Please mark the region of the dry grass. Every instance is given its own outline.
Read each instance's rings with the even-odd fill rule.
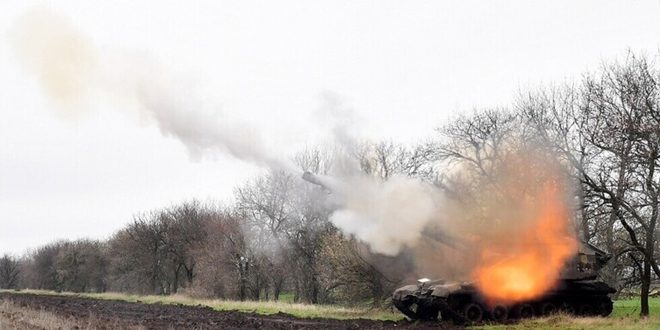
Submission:
[[[652,316],[647,319],[643,319],[630,317],[575,317],[568,315],[559,314],[554,316],[549,317],[537,318],[526,320],[517,324],[507,325],[489,325],[475,328],[480,329],[613,329],[622,330],[645,329],[660,329],[660,317],[656,316]]]
[[[84,319],[65,318],[43,310],[39,310],[18,306],[7,300],[0,300],[0,329],[7,329],[30,330],[34,329],[57,330],[82,329],[127,329],[119,324],[109,324],[106,322],[100,322],[92,315]],[[139,327],[131,327],[130,329],[143,329]]]

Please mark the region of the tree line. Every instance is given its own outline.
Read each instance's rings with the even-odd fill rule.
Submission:
[[[328,219],[332,211],[317,201],[327,198],[328,192],[286,172],[271,171],[251,180],[235,190],[235,204],[225,206],[188,202],[141,214],[107,240],[58,241],[44,245],[20,257],[6,255],[0,259],[0,288],[29,288],[83,292],[115,291],[158,294],[188,293],[199,296],[238,299],[279,299],[284,292],[292,293],[295,301],[311,303],[351,303],[368,301],[376,305],[384,304],[394,288],[410,279],[413,262],[405,252],[396,258],[374,255],[363,243],[341,233]],[[581,238],[611,254],[613,258],[601,274],[601,278],[618,289],[631,289],[640,292],[641,314],[648,315],[648,298],[653,282],[659,278],[657,225],[660,209],[660,89],[658,85],[660,71],[652,60],[629,52],[622,60],[605,63],[597,71],[585,73],[581,79],[567,84],[547,86],[520,93],[508,107],[482,109],[455,117],[439,127],[428,141],[410,147],[390,142],[365,142],[350,152],[364,174],[384,181],[394,175],[407,175],[426,181],[452,198],[466,198],[459,191],[478,189],[506,159],[503,155],[513,150],[542,149],[558,158],[566,172],[575,182],[575,227]],[[326,174],[333,164],[333,148],[315,148],[299,153],[294,160],[301,169]],[[447,169],[458,165],[470,172],[469,180]]]

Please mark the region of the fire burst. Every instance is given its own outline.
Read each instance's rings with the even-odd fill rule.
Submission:
[[[535,197],[530,195],[532,203],[525,203],[525,208],[530,208],[532,217],[525,228],[517,235],[521,237],[511,237],[510,246],[488,247],[482,250],[480,256],[481,261],[473,273],[473,278],[483,295],[492,301],[509,302],[517,302],[535,298],[542,295],[553,288],[568,258],[572,256],[577,247],[577,242],[572,232],[570,212],[566,202],[563,198],[562,190],[555,182],[546,181]]]

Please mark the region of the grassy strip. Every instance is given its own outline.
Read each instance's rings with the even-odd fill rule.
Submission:
[[[650,317],[646,319],[641,319],[639,315],[640,307],[639,297],[631,299],[615,300],[613,312],[609,317],[605,318],[600,317],[580,318],[562,314],[549,317],[537,318],[522,321],[516,324],[498,325],[487,325],[474,328],[478,329],[585,329],[614,329],[618,330],[647,329],[660,329],[660,298],[649,299],[650,311]]]
[[[551,317],[535,318],[522,321],[516,324],[498,325],[490,325],[475,327],[477,329],[567,329],[613,329],[622,330],[645,329],[660,329],[660,318],[656,316],[645,319],[626,317],[612,317],[602,318],[598,317],[580,318],[567,315],[563,315],[559,314]]]
[[[616,300],[614,303],[614,308],[612,316],[618,317],[622,317],[639,318],[640,308],[640,301],[638,297],[634,298]],[[649,305],[650,315],[652,316],[656,315],[660,318],[660,298],[649,298]]]
[[[96,299],[115,300],[153,304],[178,304],[195,306],[199,305],[207,306],[219,311],[229,311],[250,312],[265,315],[276,314],[282,312],[301,318],[359,319],[388,320],[395,321],[400,320],[404,317],[399,312],[373,308],[353,307],[347,307],[335,305],[318,305],[273,301],[237,301],[214,299],[197,299],[182,295],[159,296],[155,295],[138,295],[108,292],[104,293],[81,293],[59,292],[40,290],[23,290],[19,291],[0,290],[2,292],[21,294],[59,295],[92,298]]]

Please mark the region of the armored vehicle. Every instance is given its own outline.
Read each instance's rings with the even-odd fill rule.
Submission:
[[[408,285],[394,291],[392,299],[395,306],[410,319],[421,320],[451,320],[461,323],[476,323],[486,320],[501,322],[505,320],[547,315],[560,311],[579,316],[607,316],[612,312],[613,304],[609,295],[617,291],[605,283],[596,280],[599,271],[610,258],[606,253],[587,243],[582,242],[575,257],[567,263],[560,278],[551,290],[541,296],[531,300],[511,303],[489,301],[480,292],[474,283],[423,279],[419,280],[417,285]]]
[[[606,253],[585,242],[581,242],[574,257],[566,263],[559,279],[550,290],[541,296],[530,300],[513,303],[490,301],[481,294],[475,283],[422,279],[415,285],[408,285],[394,291],[392,299],[394,305],[409,318],[416,320],[451,320],[462,323],[477,323],[483,320],[502,322],[508,319],[526,318],[538,315],[547,315],[560,311],[575,315],[594,316],[607,316],[612,312],[613,304],[609,295],[617,291],[605,283],[596,280],[599,271],[610,258]],[[306,181],[319,185],[330,191],[341,189],[341,184],[327,177],[305,172],[302,177]],[[451,240],[442,241],[454,247]]]

